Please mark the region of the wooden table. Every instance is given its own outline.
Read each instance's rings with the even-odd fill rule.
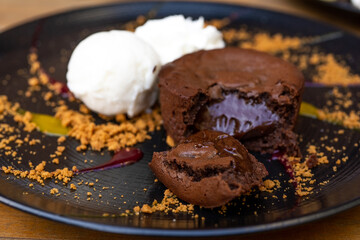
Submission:
[[[154,237],[143,237],[111,234],[88,230],[50,221],[27,214],[4,205],[0,204],[0,239],[113,239],[158,239]],[[313,223],[282,230],[248,236],[226,237],[221,239],[276,239],[297,240],[304,239],[319,240],[350,239],[360,239],[360,206],[344,212]],[[0,0],[0,32],[17,25],[38,17],[47,15],[76,8],[114,2],[120,2],[115,0],[30,0],[26,1],[20,0]],[[355,19],[343,14],[331,12],[330,13],[306,1],[286,0],[226,0],[225,2],[237,4],[241,4],[280,11],[311,18],[327,22],[336,25],[360,35],[360,29],[359,18]]]

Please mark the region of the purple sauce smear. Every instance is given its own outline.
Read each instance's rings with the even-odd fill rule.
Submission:
[[[84,173],[92,171],[100,170],[104,170],[121,167],[127,166],[137,162],[142,159],[143,155],[143,153],[140,149],[136,148],[127,148],[119,151],[115,153],[111,159],[107,162],[103,164],[96,166],[88,168],[77,170],[76,173]]]

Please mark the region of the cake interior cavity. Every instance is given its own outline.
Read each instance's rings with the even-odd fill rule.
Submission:
[[[223,93],[221,99],[212,99],[200,110],[195,121],[195,129],[200,130],[209,129],[224,132],[239,139],[248,139],[262,136],[270,133],[275,130],[276,125],[279,121],[279,116],[268,108],[265,102],[256,102],[252,99],[239,98],[239,94],[235,92],[231,93]]]

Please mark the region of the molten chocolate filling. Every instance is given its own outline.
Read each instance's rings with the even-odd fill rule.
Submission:
[[[248,139],[263,136],[272,132],[279,120],[279,116],[271,111],[266,105],[265,102],[257,103],[252,99],[247,99],[239,98],[237,93],[231,93],[227,94],[223,94],[223,99],[214,99],[212,100],[200,110],[194,125],[197,130],[209,129],[224,132],[239,139]]]

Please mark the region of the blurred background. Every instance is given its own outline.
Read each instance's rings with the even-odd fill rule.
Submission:
[[[245,5],[263,8],[289,13],[323,21],[343,28],[349,31],[354,32],[360,35],[360,9],[355,7],[350,1],[356,2],[359,5],[360,0],[221,0],[206,0],[209,2],[219,2]],[[110,3],[125,2],[121,0],[35,0],[0,0],[0,32],[11,27],[39,17],[48,15],[73,9]]]

